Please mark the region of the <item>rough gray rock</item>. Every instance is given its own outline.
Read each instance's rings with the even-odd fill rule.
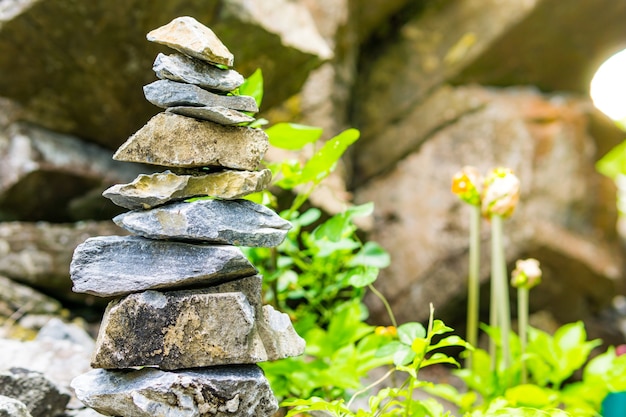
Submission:
[[[213,31],[190,16],[182,16],[174,19],[169,23],[151,31],[146,35],[149,41],[165,45],[178,51],[206,62],[225,66],[232,67],[234,62],[234,56],[216,35]]]
[[[225,125],[232,125],[251,122],[255,120],[254,118],[238,111],[219,106],[209,107],[178,106],[168,108],[167,111],[172,113],[209,121]]]
[[[69,393],[58,387],[41,373],[22,368],[12,368],[0,373],[0,395],[14,398],[24,403],[33,417],[49,417],[58,415],[64,412],[66,406],[69,401],[70,397]]]
[[[195,85],[177,82],[165,79],[167,80],[157,80],[143,87],[144,95],[148,101],[157,106],[163,108],[178,106],[220,106],[235,110],[246,111],[255,113],[259,111],[258,107],[254,98],[249,96],[225,95],[214,94]]]
[[[180,54],[174,54],[168,55],[162,54],[158,54],[153,65],[153,69],[158,78],[194,85],[211,90],[225,93],[234,90],[243,84],[244,80],[243,76],[236,71],[231,69],[221,69],[211,65],[201,62]]]
[[[277,402],[262,371],[255,365],[232,367],[216,367],[199,370],[190,370],[169,372],[148,368],[140,370],[110,371],[97,369],[78,377],[71,383],[78,397],[87,405],[106,415],[119,415],[139,417],[167,416],[188,417],[270,417],[278,408]]]
[[[1,395],[0,396],[0,417],[32,417],[25,404],[20,401],[16,399]]]
[[[29,286],[22,285],[1,275],[0,278],[0,316],[9,317],[19,310],[21,314],[52,314],[61,312],[62,306],[60,302],[37,291]]]
[[[188,175],[175,174],[168,171],[147,175],[139,175],[132,183],[113,185],[102,194],[118,205],[130,209],[148,209],[172,201],[201,196],[209,196],[224,199],[236,199],[252,193],[264,190],[269,184],[271,180],[271,171],[266,169],[259,171],[244,171],[226,170],[213,173]]]
[[[176,369],[231,364],[253,363],[301,355],[304,351],[304,340],[296,334],[287,315],[276,312],[269,306],[261,307],[261,276],[257,275],[200,290],[190,290],[161,293],[152,291],[136,294],[111,302],[105,313],[97,340],[97,345],[91,365],[100,368],[123,368],[133,366],[155,365],[163,369]]]
[[[0,221],[17,220],[66,222],[71,220],[108,218],[119,213],[119,209],[105,200],[100,199],[99,209],[83,214],[87,217],[77,217],[69,206],[72,201],[85,195],[91,190],[101,187],[105,188],[117,182],[130,180],[141,172],[140,167],[135,164],[123,164],[111,160],[111,151],[84,142],[75,137],[60,134],[29,124],[18,122],[9,126],[5,132],[0,128],[0,195]]]
[[[209,242],[243,246],[260,247],[271,247],[279,245],[284,239],[291,226],[289,222],[283,219],[270,209],[247,200],[224,200],[208,199],[189,202],[182,202],[170,204],[143,211],[138,210],[124,213],[114,218],[114,222],[132,233],[152,239],[178,239]]]
[[[163,166],[188,168],[205,167],[219,167],[255,171],[269,145],[267,134],[261,130],[252,128],[220,125],[215,123],[163,112],[156,115],[141,129],[133,135],[118,149],[113,158],[120,161],[148,163]]]
[[[95,346],[95,342],[85,329],[73,323],[67,323],[57,317],[53,317],[40,329],[36,336],[35,340],[67,340],[73,344],[82,346],[86,351],[91,352]]]
[[[14,280],[36,288],[42,289],[60,299],[94,303],[94,297],[90,296],[79,295],[71,291],[71,282],[68,278],[70,274],[69,268],[74,248],[90,237],[117,234],[127,233],[109,220],[105,222],[82,222],[70,224],[53,224],[42,222],[33,223],[17,222],[0,222],[0,274]],[[46,311],[37,311],[38,314]]]
[[[152,240],[134,236],[122,237],[116,236],[90,238],[76,248],[70,267],[71,278],[74,283],[74,291],[92,294],[103,297],[122,295],[134,292],[160,288],[173,288],[194,285],[210,285],[255,274],[256,270],[237,247],[222,245],[206,245]]]

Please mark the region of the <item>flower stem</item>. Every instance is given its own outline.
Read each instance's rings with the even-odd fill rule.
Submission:
[[[371,284],[369,284],[368,287],[376,296],[380,299],[384,306],[388,315],[393,326],[396,328],[398,327],[397,324],[396,320],[390,305],[389,303],[383,294],[379,291]]]
[[[481,213],[480,206],[471,205],[470,230],[469,255],[468,288],[467,323],[467,340],[472,346],[477,347],[479,312],[479,270],[480,248],[480,231]],[[467,361],[467,368],[472,370],[473,357],[473,353],[470,351]]]
[[[503,238],[503,218],[499,215],[495,214],[491,216],[492,230],[492,283],[495,282],[496,295],[495,300],[497,307],[497,324],[500,329],[502,356],[505,368],[508,369],[511,363],[511,358],[509,346],[510,326],[510,312],[508,288],[508,282],[506,270],[506,262],[504,253]],[[492,292],[492,301],[494,300]]]
[[[521,384],[527,384],[527,373],[526,362],[524,356],[526,352],[527,340],[529,308],[528,310],[529,298],[529,289],[523,286],[518,288],[518,327],[520,340],[521,354]]]

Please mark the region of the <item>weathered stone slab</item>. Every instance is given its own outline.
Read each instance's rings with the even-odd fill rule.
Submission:
[[[27,408],[25,404],[18,400],[7,396],[0,395],[0,417],[32,417]]]
[[[55,416],[63,413],[70,398],[69,393],[58,387],[41,373],[22,368],[12,368],[6,371],[0,372],[0,396],[7,396],[21,401],[27,408],[33,417],[44,417]]]
[[[166,25],[151,31],[146,35],[149,41],[165,45],[178,51],[206,62],[232,67],[234,62],[234,56],[216,35],[213,31],[193,18],[188,16],[183,16],[174,19]]]
[[[155,116],[141,129],[132,136],[118,149],[113,158],[120,161],[149,163],[155,165],[189,168],[200,167],[221,167],[253,171],[257,168],[269,145],[267,135],[260,129],[222,125],[169,113],[160,113]]]
[[[250,123],[256,119],[241,112],[220,106],[212,107],[207,106],[203,107],[184,106],[168,107],[167,112],[173,113],[198,119],[205,120],[225,125],[232,125],[244,123]]]
[[[283,219],[270,209],[247,200],[225,200],[207,199],[187,203],[181,202],[158,207],[145,211],[137,211],[127,212],[115,217],[114,222],[132,233],[152,239],[177,239],[257,247],[269,247],[276,246],[282,242],[291,226],[289,222]]]
[[[233,367],[216,367],[199,370],[190,370],[167,372],[151,368],[139,370],[110,371],[97,369],[78,377],[71,383],[79,399],[89,406],[106,415],[119,415],[139,417],[167,416],[190,417],[206,416],[217,417],[270,417],[278,408],[277,402],[261,369],[255,365]]]
[[[214,94],[195,85],[177,82],[165,79],[155,81],[143,87],[144,95],[148,101],[157,106],[163,108],[178,106],[221,106],[231,109],[257,113],[259,110],[254,98],[249,96],[225,95]]]
[[[161,53],[157,55],[152,68],[159,79],[165,79],[195,85],[215,91],[228,92],[234,90],[243,84],[244,80],[243,76],[236,71],[231,69],[222,69],[180,54],[176,54],[166,55]]]
[[[71,278],[74,283],[74,291],[92,294],[103,297],[122,295],[133,292],[159,288],[173,288],[200,284],[209,285],[254,274],[256,270],[249,262],[238,248],[222,245],[205,245],[177,242],[156,241],[134,236],[123,237],[119,236],[89,238],[76,248],[70,267]]]
[[[117,184],[104,191],[103,196],[110,199],[119,206],[131,209],[148,209],[172,201],[200,196],[210,196],[222,199],[236,199],[255,192],[261,191],[267,187],[271,180],[271,171],[266,169],[259,171],[242,171],[228,170],[202,175],[185,175],[175,174],[169,171],[147,175],[141,174],[130,184]]]
[[[19,310],[21,314],[60,314],[62,307],[61,303],[55,299],[45,295],[30,287],[9,279],[0,275],[0,316],[9,317]]]

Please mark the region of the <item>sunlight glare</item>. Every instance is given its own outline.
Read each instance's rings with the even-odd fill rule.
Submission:
[[[590,94],[595,106],[613,120],[622,120],[626,119],[626,49],[612,56],[602,64],[592,79],[590,87]]]

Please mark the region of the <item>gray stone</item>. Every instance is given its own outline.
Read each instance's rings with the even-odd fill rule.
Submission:
[[[47,314],[60,313],[62,309],[61,303],[55,299],[45,295],[30,287],[26,286],[0,275],[0,316],[9,317],[18,311],[22,314]]]
[[[153,30],[147,34],[147,39],[152,42],[162,44],[188,55],[209,63],[232,67],[234,62],[234,56],[216,35],[213,31],[190,16],[176,17],[168,24]]]
[[[250,303],[258,301],[259,295],[254,295],[251,300],[242,292],[220,292],[213,290],[184,291],[163,293],[151,291],[131,295],[110,304],[104,316],[92,362],[93,367],[110,369],[137,366],[156,366],[162,369],[177,369],[232,364],[249,364],[303,354],[304,342],[294,331],[288,317],[279,317],[274,314],[266,318],[257,314],[258,308]]]
[[[82,141],[75,137],[60,134],[29,124],[20,122],[10,125],[5,132],[0,127],[0,208],[0,221],[16,220],[68,222],[73,220],[107,218],[119,213],[118,208],[100,198],[99,210],[86,213],[86,217],[76,218],[67,206],[71,201],[86,194],[92,189],[104,186],[105,188],[117,182],[130,180],[141,172],[140,167],[134,164],[123,164],[111,160],[111,151]]]
[[[66,340],[76,345],[80,345],[87,351],[93,351],[95,345],[95,341],[87,332],[84,328],[72,323],[67,323],[57,317],[53,317],[40,329],[36,336],[35,340]]]
[[[161,288],[174,288],[193,285],[209,285],[255,274],[256,270],[237,247],[222,245],[206,245],[152,240],[134,236],[122,237],[116,236],[90,238],[76,248],[70,267],[71,278],[74,283],[74,291],[92,294],[103,297],[122,295],[138,291]]]
[[[63,412],[70,399],[69,393],[58,387],[41,373],[22,368],[12,368],[8,370],[0,373],[0,395],[14,398],[24,403],[33,417],[47,417],[59,415]]]
[[[219,167],[255,171],[269,145],[267,134],[259,129],[245,127],[227,126],[169,113],[160,113],[155,116],[141,129],[132,136],[118,149],[113,158],[121,161],[146,163],[163,166],[188,168],[203,167]]]
[[[236,110],[251,112],[255,113],[259,111],[257,104],[254,98],[249,96],[227,95],[214,94],[195,85],[177,82],[165,79],[155,81],[143,87],[144,95],[148,101],[157,106],[162,108],[166,108],[176,106],[220,106]]]
[[[114,222],[132,233],[152,239],[179,239],[257,247],[270,247],[279,245],[284,239],[291,226],[289,222],[283,219],[269,208],[247,200],[225,200],[208,199],[189,202],[174,203],[144,211],[133,211],[124,213],[114,218]]]
[[[236,71],[231,69],[222,69],[180,54],[174,54],[168,55],[162,54],[158,54],[153,65],[153,69],[158,78],[164,80],[168,80],[195,85],[214,91],[227,92],[234,90],[243,84],[244,80],[243,76]]]
[[[130,209],[148,209],[172,201],[201,196],[209,196],[224,199],[236,199],[252,193],[264,190],[269,184],[271,180],[271,171],[266,169],[259,171],[244,171],[226,170],[213,173],[190,175],[175,174],[168,171],[147,175],[139,175],[132,183],[113,185],[102,194],[118,205]]]
[[[71,383],[78,397],[87,405],[106,415],[142,417],[165,416],[190,417],[270,417],[278,408],[277,402],[262,371],[255,365],[233,367],[219,367],[171,372],[148,368],[137,370],[111,371],[97,369],[78,377]]]
[[[224,125],[234,125],[244,123],[250,123],[256,119],[241,112],[220,106],[210,107],[177,106],[168,108],[167,111],[173,113],[198,119],[210,121]]]
[[[81,222],[70,224],[52,224],[44,222],[31,223],[21,222],[0,222],[0,274],[9,278],[32,287],[39,288],[59,299],[92,304],[98,301],[94,297],[76,294],[71,291],[72,282],[68,279],[70,273],[69,269],[74,248],[90,237],[97,236],[127,233],[109,220],[105,222]],[[53,306],[47,302],[34,309],[32,313],[48,313],[40,308]],[[43,302],[43,297],[32,296],[34,301]],[[26,308],[29,303],[22,305]]]
[[[157,366],[163,369],[176,369],[229,364],[253,363],[300,355],[304,352],[304,340],[296,334],[287,315],[275,312],[270,306],[261,307],[261,276],[257,275],[203,289],[166,292],[149,291],[131,295],[111,303],[105,312],[91,366],[102,368],[124,368],[132,366]]]
[[[32,417],[25,404],[20,401],[16,399],[1,395],[0,396],[0,417]]]

